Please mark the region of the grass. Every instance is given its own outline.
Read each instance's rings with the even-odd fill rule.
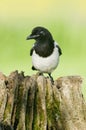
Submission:
[[[76,27],[76,26],[60,21],[56,23],[55,21],[52,21],[51,24],[49,22],[43,23],[42,22],[42,26],[44,26],[48,28],[52,33],[54,37],[58,42],[62,49],[63,55],[61,56],[59,65],[57,69],[52,74],[55,79],[60,76],[71,75],[81,75],[85,80],[86,74],[86,61],[85,63],[86,55],[86,26],[83,26],[82,24]],[[24,71],[27,76],[27,74],[31,75],[37,72],[33,72],[31,69],[31,58],[29,54],[31,48],[34,42],[35,41],[26,41],[26,38],[28,34],[30,34],[31,31],[33,27],[38,25],[38,23],[37,22],[28,24],[28,22],[24,23],[23,22],[19,25],[15,24],[1,23],[0,26],[0,71],[7,75],[11,73],[10,72],[15,70]],[[83,87],[83,91],[84,95],[86,95],[86,91],[85,87]]]

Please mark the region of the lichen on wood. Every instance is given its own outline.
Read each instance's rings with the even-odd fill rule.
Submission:
[[[83,130],[81,129],[86,130],[86,104],[82,94],[81,87],[82,82],[82,78],[79,76],[69,76],[61,77],[56,80],[55,80],[53,84],[52,83],[50,79],[43,76],[38,75],[28,76],[24,76],[24,72],[18,73],[18,71],[14,71],[16,72],[12,72],[9,76],[5,76],[4,74],[0,73],[0,130]]]

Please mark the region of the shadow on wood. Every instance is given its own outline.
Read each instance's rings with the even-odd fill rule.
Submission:
[[[86,106],[81,90],[81,85],[82,81],[81,77],[77,76],[73,76],[63,77],[59,78],[52,84],[49,78],[45,78],[44,76],[32,75],[34,76],[24,76],[23,72],[19,73],[16,71],[12,73],[7,77],[1,73],[0,74],[0,130],[86,130]]]

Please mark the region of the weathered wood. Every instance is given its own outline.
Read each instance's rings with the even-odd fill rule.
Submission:
[[[60,110],[61,118],[63,129],[68,130],[86,130],[86,105],[84,100],[83,97],[81,90],[81,85],[82,81],[81,77],[77,76],[70,76],[68,77],[64,77],[57,80],[57,85],[59,88],[60,94],[59,98],[60,96]]]
[[[44,76],[35,75],[31,76],[24,76],[24,72],[18,73],[18,71],[16,71],[12,73],[7,77],[1,73],[0,74],[0,130],[86,130],[86,104],[82,94],[81,87],[82,80],[81,77],[77,76],[71,76],[63,77],[59,78],[52,84],[49,78],[45,78]]]

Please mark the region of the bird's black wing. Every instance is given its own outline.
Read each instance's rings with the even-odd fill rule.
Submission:
[[[56,45],[57,49],[58,47],[59,55],[62,55],[62,51],[60,47],[58,46],[60,45]]]
[[[34,50],[34,46],[30,51],[30,56],[32,56]]]
[[[30,51],[30,56],[32,56],[33,52],[33,47]]]

